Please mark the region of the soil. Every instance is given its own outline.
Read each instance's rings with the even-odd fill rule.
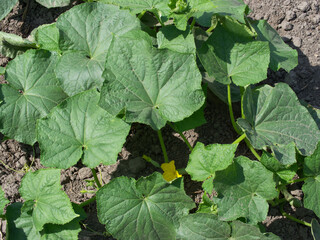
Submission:
[[[244,0],[253,11],[250,15],[253,19],[266,19],[279,33],[287,44],[299,52],[299,65],[289,73],[282,70],[275,72],[270,71],[265,82],[272,85],[277,82],[286,82],[293,88],[299,98],[320,109],[320,4],[318,0],[299,1],[295,0]],[[111,179],[123,175],[136,178],[149,175],[156,170],[153,166],[141,158],[144,153],[160,163],[162,159],[162,153],[156,132],[149,127],[141,124],[133,124],[131,131],[123,148],[119,155],[117,163],[110,166],[101,165],[96,169],[104,183],[108,183]],[[18,191],[21,180],[24,174],[25,166],[32,164],[32,170],[43,168],[39,161],[40,153],[37,144],[33,147],[11,140],[5,140],[0,137],[0,183],[8,199],[12,202],[23,201]],[[67,7],[63,8],[46,9],[32,0],[25,2],[21,0],[4,20],[0,21],[0,31],[11,33],[27,37],[33,29],[43,24],[54,22],[60,14],[82,1],[75,1]],[[232,130],[227,107],[213,95],[208,102],[205,111],[207,123],[195,129],[184,132],[184,134],[193,147],[199,141],[205,144],[216,143],[231,143],[238,135]],[[283,217],[277,208],[270,208],[268,216],[263,224],[267,231],[273,232],[284,240],[313,239],[309,228],[287,219]],[[86,187],[86,180],[93,180],[91,169],[79,164],[61,172],[61,183],[72,202],[81,203],[94,195],[80,193],[82,189],[91,190],[91,187]],[[169,158],[174,159],[178,168],[185,167],[188,160],[189,150],[178,134],[175,133],[167,126],[163,132]],[[99,223],[96,214],[95,204],[91,204],[85,208],[88,217],[83,226],[83,230],[80,234],[79,239],[114,239],[110,237],[104,237],[99,234],[105,231],[104,226]],[[196,203],[200,202],[202,197],[201,184],[192,181],[186,177],[185,182],[187,193]],[[316,217],[313,212],[303,208],[296,208],[286,205],[285,210],[299,219],[310,222],[312,218]],[[301,183],[292,185],[289,189],[292,195],[302,199]],[[254,158],[243,143],[237,151],[237,155],[245,155]],[[6,232],[6,221],[0,221],[0,237],[4,239]],[[10,59],[0,56],[0,65],[5,66]],[[236,109],[236,115],[240,113]]]

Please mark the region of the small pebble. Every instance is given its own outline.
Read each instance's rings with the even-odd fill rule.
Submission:
[[[295,19],[296,17],[296,13],[292,11],[287,11],[286,15],[286,19],[287,21],[291,21]]]
[[[298,37],[293,37],[292,41],[295,46],[299,48],[302,46],[302,39]]]
[[[92,172],[90,168],[89,168],[83,167],[85,168],[81,168],[78,173],[78,176],[80,180],[86,179],[92,177]]]
[[[296,7],[303,12],[307,12],[310,8],[310,3],[309,3],[305,1],[302,2]]]
[[[282,25],[282,27],[285,31],[289,31],[293,29],[293,24],[286,22]]]

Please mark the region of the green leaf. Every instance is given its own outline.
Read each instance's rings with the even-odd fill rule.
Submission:
[[[202,202],[199,205],[197,211],[197,213],[204,213],[217,214],[217,205],[208,197],[206,193],[204,193],[202,198]]]
[[[307,178],[305,181],[304,185],[302,186],[302,190],[304,194],[304,207],[309,209],[313,211],[319,218],[320,216],[320,204],[319,206],[320,198],[320,175],[319,175],[314,178]]]
[[[245,157],[239,157],[234,159],[234,163],[224,170],[216,172],[216,175],[214,179],[214,189],[218,194],[218,198],[216,202],[218,206],[218,212],[220,220],[227,221],[235,220],[240,217],[245,217],[250,224],[256,224],[257,222],[265,220],[267,216],[269,206],[267,201],[277,197],[278,193],[276,190],[276,185],[273,179],[273,173],[268,170],[259,162],[253,161]]]
[[[298,55],[297,51],[291,48],[286,44],[283,41],[279,34],[268,24],[266,20],[261,20],[252,22],[252,26],[258,34],[257,40],[264,41],[268,42],[270,47],[270,65],[269,65],[272,70],[277,71],[281,68],[285,69],[288,72],[298,65]]]
[[[198,142],[189,157],[189,161],[186,170],[193,180],[199,181],[203,181],[210,177],[215,176],[215,172],[225,169],[232,163],[238,144],[211,144],[206,146],[202,143]]]
[[[218,14],[222,16],[230,16],[242,23],[246,23],[244,17],[248,10],[247,4],[244,4],[242,0],[191,0],[187,2],[189,2],[191,6],[193,12],[196,12],[197,23],[205,27],[210,27],[212,18],[214,14]]]
[[[193,35],[190,30],[190,28],[189,28],[185,31],[178,30],[174,25],[171,25],[161,28],[157,34],[157,38],[158,48],[161,49],[167,49],[178,52],[183,53],[191,53],[195,54],[196,49],[194,40]]]
[[[314,239],[315,240],[320,240],[320,225],[316,219],[312,219],[311,224],[311,229],[312,235]]]
[[[183,54],[167,50],[161,50],[157,49],[152,46],[151,38],[146,34],[140,31],[135,31],[120,38],[113,42],[107,56],[106,68],[104,75],[105,81],[101,90],[101,99],[99,104],[111,114],[116,115],[125,108],[126,112],[126,121],[131,122],[138,122],[150,125],[154,129],[159,130],[165,125],[167,121],[177,122],[191,115],[203,105],[205,98],[201,86],[201,76],[196,64],[195,58],[193,54]]]
[[[6,68],[5,67],[1,67],[0,65],[0,75],[4,75],[5,73]]]
[[[198,213],[194,214],[190,214],[182,218],[180,227],[177,231],[177,240],[183,239],[212,240],[210,239],[223,240],[263,240],[271,239],[274,240],[280,240],[280,238],[272,234],[265,234],[261,233],[258,227],[243,223],[244,222],[236,221],[230,223],[219,221],[215,215],[203,213]]]
[[[84,220],[86,218],[83,216],[77,217],[70,222],[63,225],[51,224],[45,224],[44,229],[40,232],[36,230],[33,221],[32,212],[24,211],[22,207],[23,203],[13,203],[12,205],[8,206],[6,215],[8,224],[7,233],[7,240],[23,240],[27,239],[38,240],[48,239],[57,240],[57,239],[70,240],[78,239],[78,234],[81,230],[79,223],[80,220]],[[83,215],[83,210],[73,204],[74,209],[79,215]]]
[[[217,216],[212,214],[204,213],[197,213],[195,214],[190,214],[186,216],[181,219],[181,223],[179,228],[177,231],[177,240],[187,239],[208,240],[214,239],[219,240],[228,240],[231,232],[231,228],[227,222],[223,222],[218,220]]]
[[[316,149],[312,155],[305,158],[304,160],[303,171],[305,176],[311,176],[311,177],[320,175],[320,141],[319,141]]]
[[[9,63],[6,69],[5,77],[9,84],[2,84],[0,90],[0,96],[3,96],[3,102],[0,108],[0,129],[3,134],[18,141],[32,145],[36,140],[36,134],[35,130],[36,124],[36,120],[47,115],[51,109],[67,97],[59,85],[59,83],[55,76],[54,71],[57,59],[55,54],[42,50],[30,50],[24,54],[17,57]]]
[[[317,125],[306,108],[301,105],[295,94],[287,84],[280,83],[273,87],[266,85],[253,91],[248,87],[244,94],[244,112],[246,119],[238,119],[237,124],[243,129],[254,148],[259,149],[266,147],[270,147],[276,154],[276,158],[284,165],[292,164],[296,162],[295,156],[289,155],[289,158],[284,151],[281,155],[281,149],[290,149],[290,144],[294,142],[298,150],[305,156],[313,153],[320,138],[320,132]]]
[[[93,168],[102,163],[106,165],[114,164],[131,127],[120,119],[113,117],[97,105],[100,95],[95,89],[92,89],[81,93],[69,98],[52,110],[50,114],[45,118],[38,121],[37,127],[38,135],[38,140],[41,151],[41,163],[46,166],[62,168],[68,168],[77,163],[82,157],[82,162],[89,167]]]
[[[37,48],[36,43],[32,42],[17,35],[3,32],[0,31],[0,54],[7,57],[11,58],[15,58],[18,54],[19,55],[32,48]]]
[[[23,229],[19,228],[16,227],[15,220],[19,218],[21,215],[21,210],[23,203],[19,202],[15,202],[8,206],[6,210],[7,228],[6,235],[6,239],[9,240],[23,240],[27,239],[27,235],[25,235],[29,232],[31,233],[30,236],[34,240],[36,240],[40,238],[36,234],[32,234],[32,229],[28,228],[25,233]]]
[[[2,215],[5,207],[9,202],[5,197],[5,194],[1,187],[0,188],[0,215]]]
[[[123,35],[125,33],[134,29],[140,29],[139,21],[127,11],[121,10],[116,6],[99,3],[85,3],[74,7],[60,16],[57,21],[56,25],[60,33],[60,37],[59,46],[63,53],[62,57],[57,66],[56,72],[57,76],[61,82],[64,90],[71,96],[86,90],[93,88],[100,88],[103,81],[102,74],[104,67],[106,55],[113,38]]]
[[[209,75],[214,77],[216,81],[225,84],[230,84],[232,77],[232,82],[239,86],[244,86],[257,83],[267,78],[267,69],[269,64],[270,54],[268,43],[257,41],[251,41],[247,38],[230,32],[221,25],[217,25],[215,30],[208,39],[197,52],[201,62]]]
[[[49,50],[50,51],[54,51],[60,53],[61,51],[59,48],[59,29],[57,28],[55,23],[51,23],[53,24],[48,24],[42,25],[35,30],[35,40],[41,49]]]
[[[37,231],[41,231],[46,223],[61,224],[66,224],[78,216],[74,211],[66,193],[61,190],[60,179],[60,170],[56,169],[42,169],[35,172],[28,172],[22,180],[19,191],[23,199],[26,201],[22,208],[22,216],[28,214],[32,216],[34,227]],[[30,206],[31,204],[32,213],[30,213]],[[23,223],[19,220],[20,225]]]
[[[149,11],[157,14],[159,13],[163,13],[160,15],[167,15],[171,10],[169,6],[168,5],[169,1],[157,0],[97,0],[100,2],[104,3],[113,4],[121,7],[126,9],[130,9],[131,12],[135,14],[139,13],[143,11]]]
[[[35,1],[42,5],[46,7],[46,8],[50,8],[61,7],[68,6],[70,4],[70,0],[37,0]]]
[[[264,151],[261,158],[260,162],[269,170],[275,173],[278,177],[286,182],[292,180],[296,173],[298,169],[298,168],[297,164],[295,164],[287,166],[283,165],[275,158],[269,153]]]
[[[97,205],[98,217],[101,223],[106,224],[107,231],[111,233],[113,237],[120,239],[153,239],[170,240],[175,238],[175,229],[179,223],[178,220],[183,216],[188,214],[189,210],[195,206],[192,200],[180,189],[167,183],[160,174],[156,172],[150,176],[136,180],[132,178],[122,177],[118,177],[102,187],[97,193]]]
[[[6,1],[2,1],[0,7],[0,21],[8,15],[10,11],[11,11],[18,1],[19,0],[4,0]]]

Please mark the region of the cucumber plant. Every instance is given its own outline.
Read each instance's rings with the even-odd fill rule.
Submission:
[[[320,130],[319,111],[301,102],[286,83],[278,83],[273,86],[260,84],[267,76],[267,69],[277,71],[281,68],[289,72],[297,65],[297,52],[286,45],[274,29],[264,20],[254,21],[247,17],[250,8],[240,0],[137,0],[99,0],[78,5],[61,15],[55,23],[41,26],[33,31],[28,40],[13,35],[2,33],[1,53],[15,58],[1,71],[8,83],[1,85],[0,130],[5,136],[30,145],[39,143],[41,163],[48,168],[25,173],[19,191],[25,203],[12,203],[3,211],[8,202],[1,190],[1,217],[8,221],[7,239],[76,239],[81,229],[79,223],[86,218],[83,207],[96,201],[99,221],[106,226],[106,232],[119,239],[280,239],[272,233],[266,233],[257,226],[266,219],[270,205],[279,207],[283,215],[294,221],[310,227],[315,240],[319,238],[319,225],[316,219],[309,223],[295,218],[284,212],[283,205],[288,202],[295,207],[301,207],[302,203],[288,192],[287,185],[303,181],[304,206],[320,217]],[[163,153],[164,163],[160,164],[147,156],[142,157],[160,169],[149,176],[137,179],[121,176],[102,186],[94,169],[99,164],[114,164],[130,130],[130,125],[136,122],[148,125],[157,132]],[[211,91],[227,104],[232,124],[239,137],[229,144],[212,143],[206,146],[199,141],[193,148],[183,135],[183,131],[202,125],[205,121],[203,112],[207,91]],[[80,204],[71,203],[60,187],[60,169],[66,169],[80,162],[92,169],[97,195]],[[189,161],[185,169],[176,170],[173,159],[168,159],[161,131],[166,124],[179,133],[190,149]],[[198,207],[184,192],[183,177],[187,173],[193,181],[201,181],[204,194],[202,202]],[[241,141],[245,142],[256,159],[234,155]],[[235,120],[232,104],[238,100],[241,105],[241,117]]]

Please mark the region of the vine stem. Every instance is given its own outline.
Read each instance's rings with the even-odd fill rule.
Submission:
[[[215,27],[216,26],[211,26],[210,28],[205,31],[208,33],[210,33]]]
[[[95,201],[96,200],[96,196],[93,196],[93,197],[78,205],[79,207],[83,207],[88,205]]]
[[[93,174],[94,180],[97,185],[98,189],[102,187],[102,186],[97,176],[97,174],[94,168],[91,168],[92,174]]]
[[[191,151],[193,151],[193,148],[186,138],[180,130],[172,123],[168,122],[168,125],[175,131],[179,134],[186,144],[190,150]]]
[[[308,177],[304,177],[306,178],[301,178],[289,181],[288,182],[284,184],[281,184],[277,187],[280,188],[289,184],[291,184],[305,181]]]
[[[236,124],[233,112],[232,104],[231,93],[231,88],[229,83],[227,86],[227,89],[228,100],[229,112],[232,125],[235,131],[240,135],[242,135],[242,131],[240,130]],[[256,158],[260,161],[261,159],[260,155],[257,153],[249,141],[245,138],[244,140],[250,150]],[[241,107],[242,109],[242,106]]]
[[[146,12],[146,10],[145,10],[141,12],[138,16],[139,19],[141,19],[144,15]]]
[[[280,211],[282,215],[291,220],[306,226],[309,227],[311,227],[311,224],[307,222],[300,220],[290,215],[283,210],[283,205],[284,204],[280,205]]]
[[[242,135],[235,140],[232,144],[236,144],[241,142],[242,140],[246,138],[246,136],[244,132]]]
[[[164,157],[165,163],[168,163],[169,162],[166,149],[163,139],[162,135],[161,130],[159,130],[157,131],[158,135],[158,136],[162,150]]]
[[[194,17],[193,20],[190,26],[190,30],[192,30],[195,24],[196,20]]]
[[[243,101],[244,91],[245,91],[244,87],[240,87],[241,101],[241,116],[244,120],[245,118],[243,105]]]

